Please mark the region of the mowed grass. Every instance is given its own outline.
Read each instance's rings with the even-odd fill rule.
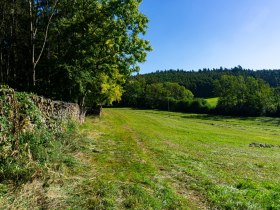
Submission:
[[[18,189],[9,189],[8,185],[0,183],[0,209],[160,209],[280,209],[280,148],[263,148],[249,147],[249,143],[256,142],[280,145],[280,119],[274,118],[237,118],[143,110],[121,109],[104,109],[104,114],[102,118],[87,117],[85,124],[80,126],[79,135],[75,137],[75,149],[67,150],[62,148],[65,154],[57,158],[64,164],[54,163],[48,175],[44,177],[35,178]]]
[[[92,163],[96,169],[96,178],[91,181],[89,187],[92,192],[101,191],[103,192],[95,198],[97,203],[101,203],[106,208],[161,209],[193,209],[197,208],[204,209],[208,208],[229,209],[280,209],[280,148],[262,148],[248,147],[251,142],[259,142],[280,145],[280,119],[266,118],[236,118],[152,111],[124,109],[106,109],[101,121],[89,118],[83,130],[90,135],[98,135],[93,137],[96,141],[97,152],[93,154],[94,158]]]
[[[216,97],[214,98],[207,98],[206,100],[211,107],[214,108],[217,106],[218,100],[220,98]]]

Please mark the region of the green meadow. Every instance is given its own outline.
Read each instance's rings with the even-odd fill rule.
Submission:
[[[47,163],[49,173],[20,186],[19,191],[9,187],[9,183],[0,184],[0,209],[126,209],[220,209],[280,209],[280,148],[276,147],[280,144],[280,118],[238,118],[144,110],[122,109],[110,109],[106,108],[101,118],[88,117],[75,136],[69,136],[69,146],[61,147],[57,161]],[[267,144],[276,146],[270,148],[252,147],[248,146],[253,142]]]
[[[206,100],[211,107],[211,108],[215,108],[217,106],[218,100],[220,98],[216,97],[214,98],[207,98]]]
[[[280,148],[267,148],[249,147],[249,143],[256,142],[275,145],[280,145],[280,120],[276,118],[237,118],[165,112],[143,110],[121,109],[105,109],[105,113],[101,120],[94,118],[89,118],[81,131],[95,139],[96,151],[93,155],[92,167],[96,169],[93,176],[97,178],[90,181],[91,191],[95,192],[102,191],[100,195],[95,195],[95,203],[91,205],[100,205],[99,208],[160,209],[280,209]]]

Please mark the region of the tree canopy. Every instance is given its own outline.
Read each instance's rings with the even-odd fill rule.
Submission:
[[[273,98],[274,96],[273,91],[267,83],[260,79],[256,79],[252,77],[234,76],[224,75],[220,80],[215,81],[216,91],[219,95],[219,99],[218,103],[217,108],[220,112],[228,114],[241,115],[254,115],[258,116],[275,111],[276,108],[273,102]]]
[[[172,71],[154,73],[143,75],[138,75],[131,78],[125,86],[125,91],[121,105],[142,108],[149,108],[174,111],[217,114],[244,116],[260,116],[264,115],[275,116],[280,116],[280,107],[279,86],[273,88],[265,81],[256,76],[247,76],[251,71],[242,69],[240,67],[230,70],[225,70],[194,72]],[[211,107],[206,100],[199,98],[189,90],[184,87],[195,85],[204,87],[205,92],[213,91],[213,95],[218,97],[218,103],[216,107]],[[277,75],[277,72],[264,71],[262,75]],[[174,82],[175,79],[182,79],[184,85]],[[218,77],[214,80],[215,77],[206,77],[212,74]],[[207,89],[204,85],[208,84],[212,88]],[[207,78],[207,83],[203,80],[203,78]],[[167,82],[157,82],[162,80]]]
[[[177,83],[170,82],[158,83],[147,84],[144,78],[139,77],[128,81],[124,88],[125,91],[121,102],[118,106],[126,106],[138,108],[158,109],[162,110],[173,111],[188,112],[205,113],[209,111],[210,107],[206,100],[200,99],[194,99],[194,96],[191,91],[182,86]]]
[[[272,87],[276,87],[280,86],[280,70],[260,70],[254,71],[249,69],[245,69],[240,66],[238,66],[230,69],[226,68],[210,69],[201,69],[197,71],[174,70],[170,70],[158,71],[146,74],[140,74],[132,77],[131,79],[141,78],[145,79],[146,83],[150,84],[155,83],[170,82],[174,82],[179,84],[190,90],[194,95],[196,97],[206,98],[217,97],[215,90],[214,81],[220,79],[224,75],[240,76],[239,75],[246,77],[250,76],[252,77],[261,79],[265,81]]]
[[[32,91],[53,98],[78,102],[82,107],[85,103],[98,105],[109,104],[120,99],[123,90],[122,86],[131,73],[139,70],[138,63],[144,62],[147,54],[151,49],[150,43],[143,38],[147,28],[148,18],[138,10],[141,0],[47,0],[6,1],[0,4],[0,13],[2,17],[0,39],[1,43],[0,48],[1,59],[0,64],[0,84],[6,84],[18,90]]]

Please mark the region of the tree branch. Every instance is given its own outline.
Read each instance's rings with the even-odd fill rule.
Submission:
[[[44,42],[39,55],[34,64],[34,68],[36,67],[42,55],[45,48],[45,47],[47,40],[48,33],[50,24],[53,17],[55,13],[55,9],[59,0],[56,0],[55,2],[53,11],[48,21],[48,23],[45,31]]]

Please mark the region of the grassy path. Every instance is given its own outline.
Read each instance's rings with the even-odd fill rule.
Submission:
[[[211,117],[200,115],[179,114],[163,112],[122,109],[105,109],[105,114],[101,121],[89,118],[81,130],[96,142],[91,149],[90,160],[90,168],[94,168],[93,178],[82,185],[87,185],[92,194],[90,199],[85,193],[85,206],[95,206],[99,209],[121,209],[125,208],[140,209],[203,209],[215,207],[233,209],[253,209],[280,208],[280,161],[280,148],[254,148],[247,146],[252,142],[261,142],[279,145],[280,130],[277,119],[266,118],[246,119]]]
[[[195,209],[194,205],[190,203],[183,197],[177,194],[169,183],[166,182],[164,173],[161,172],[162,168],[155,162],[157,156],[153,154],[141,137],[130,124],[125,114],[121,112],[112,113],[112,110],[106,110],[104,117],[100,122],[98,119],[88,119],[82,130],[89,137],[96,140],[91,157],[91,167],[95,168],[94,179],[87,184],[91,187],[91,191],[93,194],[94,199],[89,199],[89,195],[84,195],[87,202],[84,206],[95,206],[96,209],[124,209],[122,208],[134,209]]]

